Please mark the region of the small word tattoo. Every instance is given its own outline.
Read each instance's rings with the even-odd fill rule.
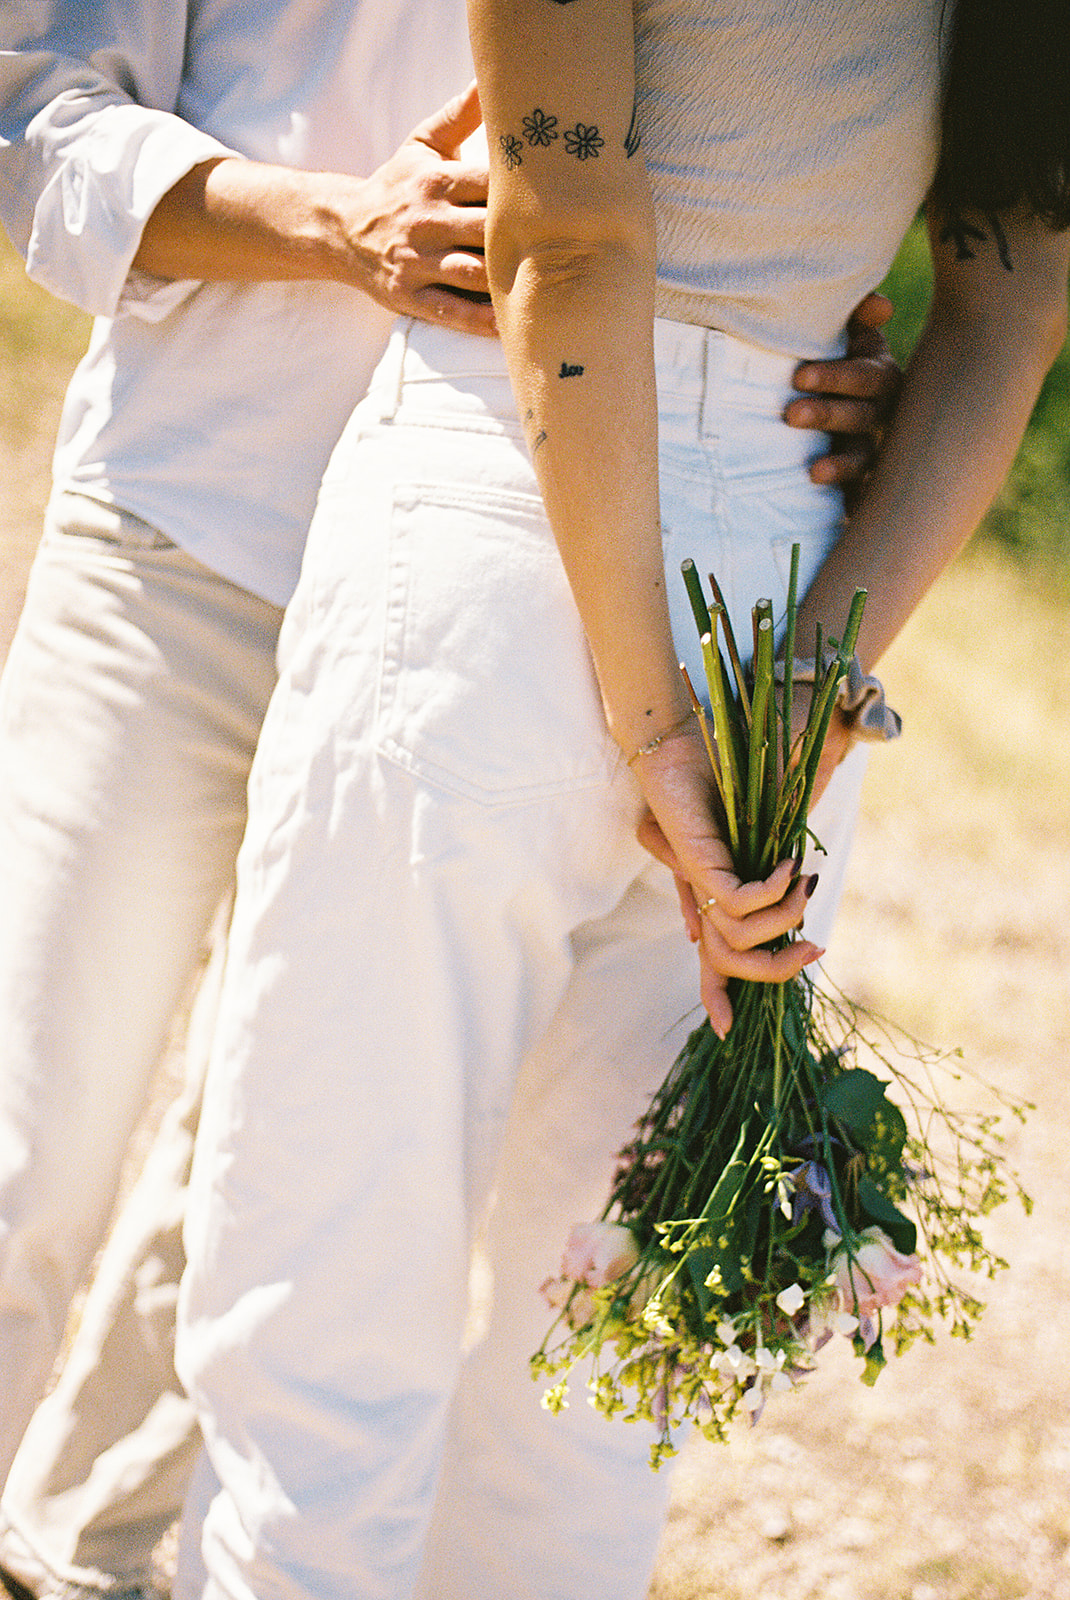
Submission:
[[[957,261],[972,260],[976,258],[976,250],[971,247],[971,241],[978,244],[987,243],[988,234],[982,229],[965,221],[956,211],[950,215],[941,230],[939,237],[941,243],[954,243]],[[1014,271],[1005,232],[998,218],[990,214],[987,219],[993,233],[1000,262],[1005,271]]]
[[[506,134],[499,137],[499,146],[507,169],[511,172],[522,164],[522,146],[520,141],[514,134]]]
[[[547,147],[558,138],[556,117],[549,115],[539,108],[535,108],[530,115],[523,119],[523,131],[529,145]]]
[[[628,160],[634,155],[640,146],[640,136],[638,124],[638,108],[634,103],[631,118],[624,142],[624,147]]]
[[[584,366],[579,364],[570,364],[562,361],[558,376],[561,378],[568,378],[584,374]]]
[[[598,157],[600,150],[604,147],[605,141],[600,135],[597,126],[578,123],[574,128],[566,131],[564,136],[566,152],[581,161]]]

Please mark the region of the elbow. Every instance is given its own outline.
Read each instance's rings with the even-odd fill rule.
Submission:
[[[584,209],[574,206],[564,210],[515,211],[489,214],[486,233],[487,272],[493,294],[509,297],[521,289],[526,293],[556,295],[628,270],[652,278],[656,259],[652,210],[642,199]]]

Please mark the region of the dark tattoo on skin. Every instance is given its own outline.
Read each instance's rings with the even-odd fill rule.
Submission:
[[[581,161],[591,158],[597,158],[605,143],[596,125],[587,125],[578,122],[575,128],[566,131],[564,136],[566,152]]]
[[[559,137],[557,131],[557,117],[546,114],[541,108],[535,108],[532,113],[523,119],[523,131],[529,145],[547,147]]]
[[[507,134],[499,137],[499,144],[506,167],[511,172],[522,164],[522,146],[520,141],[514,134]]]
[[[984,230],[966,222],[958,213],[952,213],[942,228],[939,237],[941,243],[954,242],[956,252],[955,259],[959,261],[976,259],[976,252],[971,246],[971,241],[979,244],[988,242],[988,235]],[[1005,232],[997,216],[990,214],[987,219],[993,233],[1000,262],[1005,271],[1012,271],[1013,267]]]
[[[534,438],[531,443],[531,453],[534,454],[546,440],[547,434],[544,429],[540,429]],[[534,412],[530,407],[526,412],[524,418],[525,431],[530,431],[528,425],[532,423],[534,419]]]
[[[632,157],[640,146],[640,137],[638,123],[638,113],[637,106],[633,105],[632,115],[624,142],[624,147],[628,160]]]
[[[583,365],[575,364],[569,364],[563,361],[558,374],[560,378],[567,378],[582,375],[584,371]]]

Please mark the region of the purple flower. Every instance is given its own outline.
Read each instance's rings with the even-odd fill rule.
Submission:
[[[807,1211],[818,1210],[825,1225],[839,1235],[842,1231],[831,1205],[832,1188],[830,1176],[824,1167],[813,1161],[809,1161],[796,1168],[790,1175],[794,1188],[792,1223],[796,1225]]]

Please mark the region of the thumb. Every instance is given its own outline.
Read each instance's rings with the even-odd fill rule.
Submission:
[[[459,147],[480,125],[482,118],[477,86],[474,79],[464,91],[447,102],[417,127],[412,136],[416,140],[424,143],[444,157],[454,157]]]

